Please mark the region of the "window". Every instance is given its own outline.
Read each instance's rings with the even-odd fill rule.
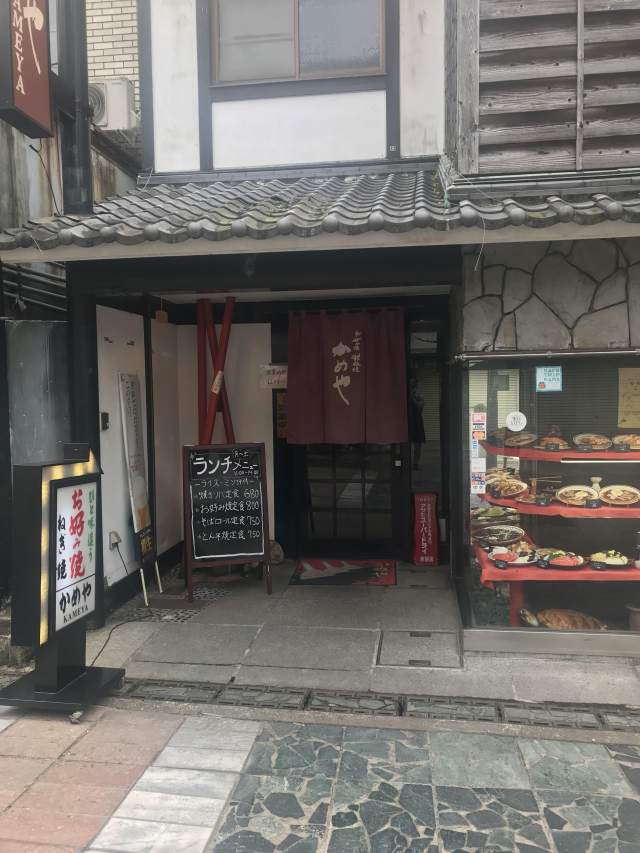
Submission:
[[[222,84],[362,75],[381,73],[384,69],[383,42],[384,0],[213,0],[213,81]]]

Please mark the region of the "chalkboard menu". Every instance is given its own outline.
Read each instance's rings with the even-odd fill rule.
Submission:
[[[267,538],[264,445],[221,445],[188,447],[184,449],[185,498],[185,528],[188,538],[189,554],[195,565],[236,562],[252,562],[264,557]]]

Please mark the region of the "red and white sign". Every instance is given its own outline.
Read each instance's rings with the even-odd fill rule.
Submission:
[[[413,561],[415,565],[432,566],[438,566],[438,531],[437,508],[437,495],[433,493],[417,493],[413,495],[414,501],[414,548]]]
[[[0,11],[0,117],[33,138],[52,135],[52,122],[50,98],[50,70],[48,0],[1,0]]]
[[[94,481],[59,488],[56,493],[56,539],[55,628],[56,632],[95,611],[96,536],[97,506],[97,485]]]

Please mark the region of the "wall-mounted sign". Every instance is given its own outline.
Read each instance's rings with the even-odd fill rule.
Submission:
[[[618,427],[623,428],[640,427],[640,368],[619,368],[618,373]]]
[[[527,423],[527,419],[525,414],[519,411],[515,411],[508,414],[505,420],[506,427],[513,432],[519,432],[525,429]]]
[[[560,366],[538,366],[536,369],[536,391],[540,393],[551,392],[561,392],[563,389],[563,368]]]
[[[142,406],[140,382],[137,374],[119,374],[119,389],[125,458],[126,463],[134,533],[136,559],[142,564],[155,561],[155,551],[148,496],[142,423]]]
[[[270,364],[268,365],[261,365],[260,388],[267,389],[287,389],[288,365],[278,364]]]
[[[52,121],[50,95],[50,76],[48,0],[0,0],[0,118],[32,138],[52,136]]]

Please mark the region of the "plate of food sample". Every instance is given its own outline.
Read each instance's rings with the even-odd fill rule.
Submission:
[[[532,446],[536,441],[538,436],[533,433],[529,432],[522,432],[518,433],[513,433],[507,436],[504,440],[505,447],[516,448],[522,448]]]
[[[633,505],[640,502],[640,490],[632,486],[624,485],[609,485],[600,489],[599,498],[604,502],[610,505],[623,507]]]
[[[558,549],[550,552],[544,559],[552,569],[573,570],[581,568],[586,562],[584,557],[571,552]]]
[[[590,555],[590,563],[593,568],[598,570],[613,569],[619,569],[627,567],[631,562],[629,558],[617,550],[611,549],[610,550],[597,552]]]
[[[562,436],[555,434],[550,434],[538,440],[537,444],[535,444],[535,449],[552,452],[555,452],[569,449],[570,445]]]
[[[584,507],[589,500],[598,500],[598,491],[594,487],[579,485],[568,485],[558,490],[555,495],[557,500],[569,506]]]
[[[474,538],[480,544],[488,546],[508,545],[520,541],[524,536],[524,530],[518,526],[506,525],[492,525],[476,533]]]
[[[614,442],[606,436],[592,433],[583,433],[573,436],[573,442],[577,448],[587,448],[593,451],[604,451],[610,449]]]
[[[640,451],[640,434],[636,433],[629,433],[625,434],[620,434],[613,437],[612,441],[614,449],[625,448],[634,451]]]
[[[514,546],[510,548],[503,546],[498,546],[494,548],[489,552],[488,556],[498,567],[515,566],[523,566],[535,564],[537,560],[536,552],[526,542],[527,548],[521,548]],[[522,543],[517,543],[518,546]]]
[[[490,491],[493,496],[499,499],[504,499],[513,498],[527,491],[529,487],[525,482],[513,479],[503,479],[487,484]]]

